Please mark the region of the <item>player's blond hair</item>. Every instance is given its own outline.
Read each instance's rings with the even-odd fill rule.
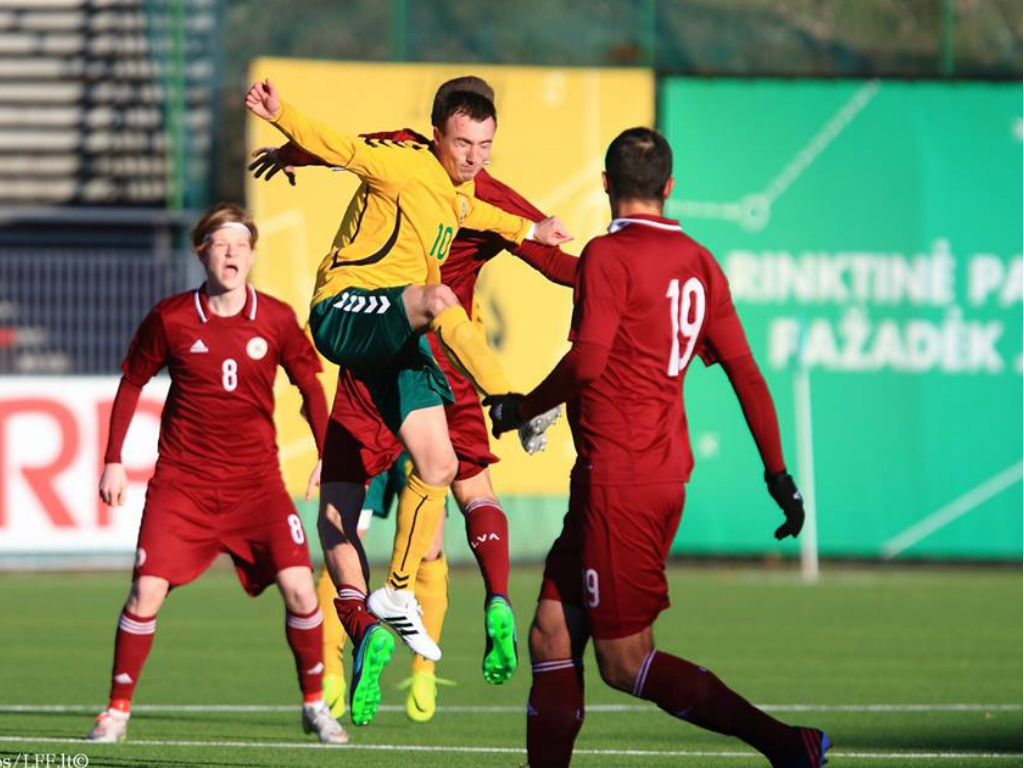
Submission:
[[[213,232],[227,224],[242,224],[250,231],[250,244],[255,247],[258,237],[258,231],[250,214],[243,208],[233,203],[221,202],[210,207],[201,217],[191,232],[192,247],[199,252],[205,245]]]

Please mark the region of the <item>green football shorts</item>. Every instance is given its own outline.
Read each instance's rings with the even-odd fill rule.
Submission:
[[[425,335],[414,333],[405,312],[402,296],[405,286],[380,289],[350,288],[315,305],[311,311],[309,321],[314,342],[319,352],[330,361],[349,370],[365,384],[386,426],[396,434],[409,413],[415,410],[454,402],[454,396],[445,376],[436,363]]]

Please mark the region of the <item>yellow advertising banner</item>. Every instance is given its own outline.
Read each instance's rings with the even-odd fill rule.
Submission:
[[[635,69],[560,69],[510,66],[344,63],[265,58],[252,62],[251,79],[271,78],[287,101],[341,131],[361,133],[408,127],[430,136],[429,113],[436,87],[450,78],[473,73],[493,86],[500,123],[488,170],[547,213],[560,216],[577,239],[565,249],[577,255],[588,239],[603,232],[611,216],[600,178],[606,146],[622,129],[654,123],[654,76],[650,71]],[[269,182],[248,179],[247,198],[260,230],[259,253],[253,275],[254,285],[292,304],[304,322],[318,264],[328,249],[358,180],[351,174],[318,168],[300,169],[294,188],[280,174]],[[477,292],[487,332],[515,388],[526,391],[536,385],[566,351],[572,292],[552,284],[515,257],[502,253],[483,269]],[[497,492],[510,495],[565,495],[574,453],[564,418],[551,432],[547,452],[528,458],[514,436],[505,436],[491,447],[503,460],[492,469]],[[301,492],[316,458],[308,429],[299,415],[300,397],[282,375],[278,383],[278,430],[286,479],[293,494]],[[250,116],[246,131],[249,149],[283,143],[282,135],[266,123]],[[336,372],[332,369],[323,379],[329,398],[333,397]]]

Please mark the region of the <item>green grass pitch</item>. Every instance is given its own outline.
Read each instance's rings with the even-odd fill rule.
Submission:
[[[275,593],[248,600],[227,569],[216,569],[173,595],[160,614],[155,645],[137,692],[128,743],[96,747],[80,742],[106,695],[116,617],[128,586],[128,573],[9,575],[0,577],[0,766],[42,765],[39,756],[56,755],[50,765],[72,765],[73,755],[86,755],[91,766],[178,768],[184,766],[399,766],[403,768],[519,766],[525,763],[523,710],[530,678],[527,658],[509,685],[491,688],[481,680],[482,586],[474,569],[454,571],[439,674],[459,684],[441,689],[438,716],[426,726],[408,722],[402,709],[405,694],[394,688],[408,674],[409,656],[402,647],[385,673],[385,707],[371,726],[350,729],[352,745],[321,748],[301,733],[292,661],[284,641],[281,601]],[[910,766],[1009,766],[1022,764],[1022,580],[1020,570],[972,568],[869,569],[828,567],[820,584],[808,587],[789,569],[696,564],[669,568],[674,605],[657,623],[659,647],[708,666],[734,688],[787,721],[824,727],[836,742],[830,765],[863,768]],[[767,764],[741,743],[701,731],[601,684],[588,654],[587,715],[573,766],[740,768]],[[522,566],[512,575],[521,649],[541,572]]]

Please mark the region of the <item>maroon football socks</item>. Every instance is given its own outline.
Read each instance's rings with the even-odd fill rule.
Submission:
[[[470,503],[464,510],[467,540],[476,559],[484,581],[487,597],[498,595],[509,601],[508,592],[508,584],[510,568],[509,558],[508,525],[506,515],[497,502],[481,498]]]
[[[644,660],[634,684],[633,695],[651,701],[669,714],[705,729],[739,738],[771,759],[792,751],[799,737],[798,730],[776,720],[747,701],[729,688],[710,671],[678,657],[652,650]]]
[[[294,657],[299,685],[305,701],[318,701],[322,697],[323,657],[323,615],[319,607],[306,614],[297,614],[287,611],[285,629],[286,637]]]
[[[583,671],[572,659],[561,659],[534,663],[532,683],[527,708],[527,741],[528,763],[531,768],[564,768],[570,764],[574,743],[584,720]]]
[[[132,698],[143,666],[153,645],[157,617],[140,617],[124,609],[119,619],[115,642],[115,648],[110,695],[110,703],[119,702],[115,708],[127,711],[127,704]]]
[[[346,633],[356,647],[369,627],[377,623],[377,619],[366,610],[366,594],[360,589],[350,584],[342,584],[339,588],[334,604],[341,624]]]

